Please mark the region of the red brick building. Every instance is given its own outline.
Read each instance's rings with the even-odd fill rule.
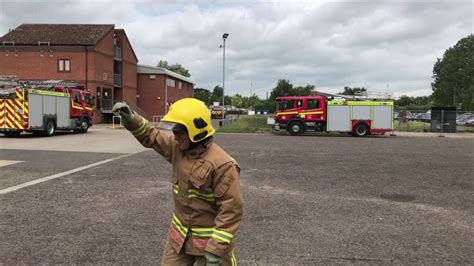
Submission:
[[[149,119],[155,121],[165,114],[165,110],[167,110],[168,106],[179,99],[193,96],[194,82],[188,78],[164,68],[142,65],[138,65],[137,69],[138,77],[138,82],[137,101],[138,105],[147,115]]]
[[[83,84],[96,96],[96,108],[94,122],[102,122],[110,120],[112,115],[111,111],[114,101],[126,101],[133,104],[137,104],[137,65],[138,59],[123,29],[115,29],[115,25],[72,24],[23,24],[0,38],[0,75],[13,75],[24,81],[31,80],[60,80],[71,81]]]

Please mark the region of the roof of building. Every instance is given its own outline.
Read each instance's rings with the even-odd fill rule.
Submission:
[[[15,45],[38,45],[38,42],[48,42],[52,45],[95,45],[106,36],[107,33],[114,29],[114,24],[21,24],[21,25],[0,38],[0,43],[13,41]]]
[[[170,76],[189,83],[194,84],[194,81],[193,81],[189,78],[169,70],[161,67],[157,67],[145,65],[142,65],[138,64],[137,67],[137,73],[140,74],[162,74]]]
[[[129,39],[124,29],[115,29],[115,32],[122,32],[125,37],[126,41],[127,41],[130,48],[134,57],[135,57],[135,58],[138,63],[138,58],[134,50],[132,45],[131,44]]]

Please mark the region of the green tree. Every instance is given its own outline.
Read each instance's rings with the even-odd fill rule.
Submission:
[[[272,91],[269,98],[270,99],[273,101],[275,101],[276,97],[283,96],[288,96],[292,94],[293,86],[290,82],[289,80],[281,79],[279,81],[278,79],[277,85]]]
[[[412,100],[413,104],[416,105],[430,105],[432,101],[432,97],[430,96],[420,96],[418,97],[414,97]]]
[[[229,95],[225,95],[225,105],[231,105],[231,97]]]
[[[249,97],[245,96],[244,96],[242,98],[242,107],[246,107],[245,108],[249,107]]]
[[[306,96],[310,95],[314,91],[315,87],[314,85],[308,85],[310,84],[303,86],[293,87],[289,80],[282,79],[278,80],[277,85],[272,91],[270,95],[269,100],[270,102],[274,102],[276,98],[276,97],[283,96]]]
[[[208,105],[212,104],[210,102],[211,93],[209,90],[201,88],[195,88],[194,91],[194,98],[198,99],[202,101]]]
[[[464,110],[474,110],[474,35],[471,34],[457,42],[454,46],[447,49],[444,53],[442,59],[438,58],[433,68],[433,77],[432,88],[433,92],[432,96],[435,105],[440,105],[445,106],[449,105],[454,106],[459,106]]]
[[[253,106],[257,106],[255,105],[259,103],[263,100],[260,100],[258,96],[255,94],[251,95],[248,99],[248,104],[247,106],[251,107]]]
[[[357,95],[358,93],[362,93],[367,91],[365,87],[356,87],[352,88],[347,86],[345,86],[343,92],[337,94],[344,95]]]
[[[399,99],[395,101],[395,105],[398,106],[402,107],[407,106],[411,104],[412,104],[412,98],[408,96],[404,95],[402,95]]]
[[[241,108],[243,105],[243,97],[239,94],[238,93],[232,96],[231,97],[231,104],[236,107]]]
[[[309,84],[305,86],[300,86],[293,88],[293,90],[291,94],[297,96],[305,96],[312,95],[310,94],[314,91],[315,87],[314,85],[309,85]]]
[[[403,94],[400,98],[394,101],[396,109],[409,110],[420,110],[425,111],[431,108],[432,104],[431,100],[431,96],[427,96],[411,97],[404,95]]]
[[[170,66],[166,60],[160,60],[157,66],[157,67],[161,67],[169,70],[179,74],[186,77],[190,77],[191,75],[189,72],[189,70],[185,68],[180,64],[177,63]]]
[[[303,86],[293,87],[289,80],[279,79],[275,88],[273,88],[268,99],[269,100],[261,100],[255,101],[256,104],[251,103],[249,104],[255,106],[256,109],[261,108],[268,110],[271,112],[275,112],[276,106],[275,102],[277,97],[282,96],[307,96],[312,94],[315,89],[315,85],[307,85]]]
[[[213,102],[219,102],[221,106],[222,105],[222,101],[223,91],[222,87],[218,86],[215,86],[211,95],[210,100],[210,104],[213,104]]]

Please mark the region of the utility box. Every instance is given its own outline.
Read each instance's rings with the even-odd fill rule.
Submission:
[[[456,133],[456,107],[432,107],[431,112],[431,132]]]

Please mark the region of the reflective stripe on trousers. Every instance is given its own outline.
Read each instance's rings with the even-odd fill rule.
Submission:
[[[192,265],[205,266],[205,260],[204,256],[196,256],[185,254],[183,249],[178,255],[171,245],[169,241],[174,241],[169,237],[168,237],[163,254],[162,258],[161,265],[167,265],[165,266],[174,265]],[[233,266],[237,265],[237,260],[234,251],[232,251],[225,255],[222,259],[222,264],[220,265],[227,266]]]
[[[207,238],[211,237],[223,243],[229,243],[232,241],[233,237],[234,236],[230,233],[216,228],[203,228],[191,227],[191,232],[193,237],[203,238]],[[184,226],[177,216],[174,213],[172,219],[172,224],[174,227],[182,236],[184,239],[188,234],[188,228]]]

